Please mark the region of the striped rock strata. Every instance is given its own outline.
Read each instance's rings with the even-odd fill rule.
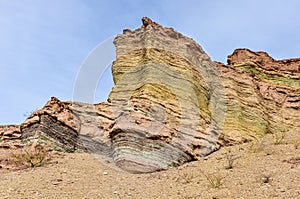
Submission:
[[[21,137],[21,133],[20,126],[18,125],[7,125],[5,126],[0,126],[0,140],[10,140],[19,139]]]
[[[228,58],[228,64],[226,65],[219,63],[217,65],[222,76],[224,86],[227,98],[227,108],[225,122],[221,139],[223,139],[223,144],[227,144],[231,145],[235,143],[239,143],[261,137],[267,133],[276,134],[284,134],[290,132],[300,132],[300,58],[295,59],[275,60],[264,52],[254,52],[247,49],[237,49]]]
[[[300,132],[299,114],[300,110],[300,59],[293,59],[277,61],[264,52],[255,52],[245,49],[238,49],[228,57],[228,64],[213,62],[196,42],[169,28],[165,28],[147,18],[143,18],[143,26],[133,31],[127,29],[116,37],[114,43],[116,47],[117,56],[112,66],[113,77],[115,85],[110,94],[108,101],[96,105],[74,102],[61,102],[54,97],[40,110],[32,114],[19,128],[23,141],[37,140],[51,145],[58,150],[73,151],[78,149],[88,151],[96,155],[106,163],[129,172],[136,173],[151,172],[176,166],[193,160],[197,160],[224,145],[234,145],[258,138],[268,133],[287,133],[291,131]],[[8,134],[4,132],[0,135]]]
[[[128,30],[116,37],[114,43],[116,47],[117,58],[112,67],[115,86],[110,94],[108,101],[112,104],[113,113],[116,120],[109,133],[114,146],[113,155],[114,162],[123,169],[135,172],[141,167],[141,172],[159,170],[170,166],[179,165],[192,160],[196,160],[212,152],[218,148],[217,138],[220,133],[225,111],[225,101],[224,90],[220,76],[214,64],[197,43],[170,28],[163,28],[155,23],[143,20],[144,24],[141,28],[133,31]]]
[[[84,149],[84,148],[78,136],[79,129],[76,125],[77,118],[70,109],[71,103],[59,101],[56,97],[52,97],[41,110],[39,110],[31,114],[20,126],[22,134],[21,139],[26,143],[38,142],[42,142],[50,147],[55,150],[71,152],[75,151],[77,149]]]

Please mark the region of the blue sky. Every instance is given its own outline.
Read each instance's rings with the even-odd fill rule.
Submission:
[[[225,0],[212,0],[208,1],[200,0],[173,1],[165,0],[141,0],[137,1],[131,0],[53,0],[49,1],[43,0],[0,0],[0,89],[1,93],[0,104],[0,124],[20,123],[25,119],[24,114],[40,108],[49,100],[51,96],[55,96],[62,100],[72,100],[74,84],[81,65],[92,50],[99,44],[112,36],[121,33],[124,28],[134,29],[140,26],[142,17],[147,16],[167,27],[172,27],[176,30],[195,39],[214,60],[226,62],[226,57],[237,48],[246,47],[253,50],[266,51],[276,59],[281,59],[295,57],[300,57],[300,17],[299,13],[300,1],[296,0],[253,0],[249,1]],[[102,77],[97,88],[95,102],[105,101],[112,84],[109,67]]]

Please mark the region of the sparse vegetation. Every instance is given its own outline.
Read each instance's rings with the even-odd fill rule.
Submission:
[[[23,116],[27,118],[28,117],[38,110],[37,107],[36,109],[29,111],[25,111],[27,112],[23,113]]]
[[[259,140],[259,139],[256,140],[251,142],[249,148],[250,151],[254,153],[257,153],[262,151],[266,148],[266,144],[265,144],[263,139]]]
[[[300,139],[296,140],[296,141],[294,145],[295,149],[298,149],[300,145]]]
[[[233,167],[233,165],[236,159],[240,158],[240,157],[233,155],[230,150],[226,153],[227,167],[226,165],[225,169],[232,169]]]
[[[192,182],[193,176],[187,173],[184,173],[183,178],[183,179],[185,183],[189,183]]]
[[[11,155],[11,161],[14,163],[24,165],[29,165],[30,167],[34,167],[39,166],[49,161],[51,158],[48,148],[42,145],[34,145],[36,146],[31,146],[27,148],[23,148],[21,152],[16,152],[12,154]]]
[[[277,134],[272,134],[273,136],[273,144],[277,145],[282,143],[283,139],[284,139],[285,135],[284,133],[275,133]]]
[[[176,181],[180,180],[181,181],[186,184],[191,183],[194,178],[196,178],[196,176],[192,173],[184,172],[180,177],[179,179],[178,177]]]
[[[215,189],[218,188],[223,184],[223,181],[225,177],[220,176],[222,175],[216,174],[206,174],[203,172],[202,172],[205,177],[209,183],[212,189],[213,188]]]

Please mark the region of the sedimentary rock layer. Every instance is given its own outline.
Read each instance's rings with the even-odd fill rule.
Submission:
[[[185,162],[197,159],[212,152],[218,148],[217,140],[220,133],[225,110],[225,98],[220,76],[214,64],[197,43],[170,28],[164,28],[148,22],[138,29],[133,31],[126,30],[123,34],[117,36],[114,42],[116,46],[117,58],[112,67],[115,85],[109,97],[109,101],[112,105],[113,113],[116,117],[116,121],[112,128],[110,135],[114,146],[113,159],[123,169],[133,171],[137,166],[153,170],[163,169],[173,165],[179,165]]]
[[[108,101],[96,105],[76,102],[62,102],[54,97],[40,110],[32,114],[19,126],[0,126],[0,137],[2,141],[22,138],[23,142],[39,141],[49,145],[54,149],[67,151],[82,150],[88,151],[99,156],[101,160],[111,165],[133,173],[151,172],[183,164],[189,161],[196,160],[216,150],[219,146],[239,144],[250,140],[257,139],[268,133],[277,134],[286,134],[292,131],[300,132],[300,58],[276,61],[265,52],[253,52],[247,49],[237,49],[228,58],[228,63],[224,64],[211,61],[209,57],[195,41],[175,31],[171,28],[165,28],[147,18],[143,18],[143,25],[134,31],[127,29],[115,38],[114,43],[116,47],[117,56],[112,66],[113,77],[115,85],[110,94]]]
[[[25,122],[21,124],[20,128],[22,133],[21,139],[25,142],[31,142],[36,141],[44,144],[56,150],[59,150],[71,152],[77,149],[84,149],[83,144],[79,140],[78,133],[79,129],[76,125],[77,120],[75,115],[71,111],[69,107],[71,103],[64,102],[60,102],[56,97],[52,97],[42,109],[35,112],[28,117]]]
[[[0,140],[6,140],[19,139],[21,137],[21,133],[20,126],[18,125],[6,125],[4,126],[0,126]]]
[[[226,117],[223,132],[221,138],[225,138],[222,143],[230,144],[239,143],[258,138],[268,133],[277,134],[277,133],[284,134],[293,131],[300,132],[300,59],[275,60],[264,52],[254,52],[247,49],[237,49],[228,58],[228,64],[226,65],[219,63],[217,65],[221,73],[227,98],[227,106]]]

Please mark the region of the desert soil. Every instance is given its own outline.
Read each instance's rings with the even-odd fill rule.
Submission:
[[[199,161],[195,161],[176,168],[158,172],[145,174],[131,174],[113,169],[104,164],[91,154],[85,153],[53,154],[50,161],[41,166],[30,168],[16,168],[9,159],[15,149],[0,148],[0,198],[79,198],[202,198],[207,199],[218,198],[288,198],[295,199],[300,198],[300,153],[299,139],[294,139],[300,135],[295,134],[287,136],[281,142],[276,144],[271,134],[259,141],[236,146],[224,147]],[[231,169],[227,168],[229,159],[234,160]],[[220,181],[220,186],[216,185],[217,181]]]

